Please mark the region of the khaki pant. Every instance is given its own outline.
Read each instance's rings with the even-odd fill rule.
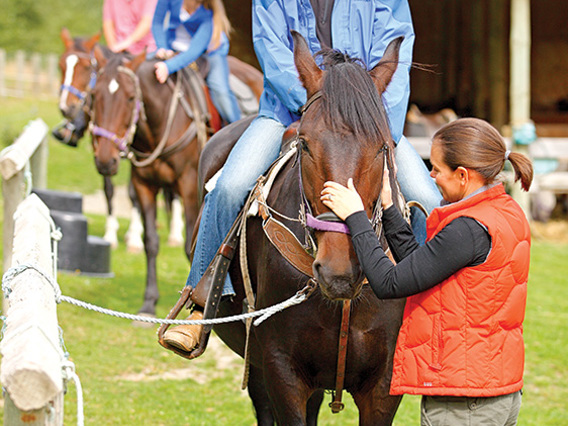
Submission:
[[[421,426],[508,426],[517,424],[517,418],[520,410],[522,390],[511,394],[493,397],[458,397],[436,396],[423,396],[421,404]]]

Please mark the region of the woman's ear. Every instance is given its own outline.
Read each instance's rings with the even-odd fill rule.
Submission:
[[[469,174],[469,170],[466,168],[461,166],[456,169],[455,173],[457,173],[457,177],[459,178],[461,184],[467,184],[469,181],[470,176]]]

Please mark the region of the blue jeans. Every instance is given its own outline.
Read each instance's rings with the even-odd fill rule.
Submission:
[[[221,116],[227,123],[231,123],[237,121],[241,118],[241,112],[235,95],[229,85],[229,68],[226,53],[216,51],[208,56],[208,60],[210,65],[210,69],[206,78],[206,82],[211,94],[212,102]]]
[[[395,156],[397,168],[397,179],[401,187],[402,192],[407,202],[412,200],[417,201],[425,207],[428,212],[439,206],[442,199],[441,194],[436,185],[434,179],[430,177],[429,172],[422,159],[404,135],[399,142],[395,150]],[[426,239],[426,217],[418,208],[412,207],[411,223],[414,234],[418,243],[422,246]]]
[[[195,287],[205,272],[243,206],[248,194],[255,184],[258,177],[264,173],[278,156],[285,127],[278,121],[265,117],[257,117],[243,134],[232,149],[213,190],[205,196],[204,204],[197,238],[193,261],[186,285]],[[235,294],[228,275],[222,295]]]

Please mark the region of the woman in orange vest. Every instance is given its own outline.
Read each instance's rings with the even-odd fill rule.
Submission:
[[[394,357],[391,394],[422,394],[421,425],[515,425],[520,410],[524,363],[523,323],[526,301],[530,254],[530,229],[525,214],[497,180],[506,160],[510,161],[515,172],[515,181],[520,180],[524,191],[529,190],[534,170],[529,159],[522,154],[508,151],[500,133],[486,121],[467,117],[448,124],[434,135],[431,150],[432,176],[440,189],[444,200],[441,206],[433,210],[427,221],[427,243],[421,247],[414,240],[411,229],[393,206],[387,170],[381,194],[384,228],[397,265],[393,265],[381,248],[351,178],[346,187],[334,182],[326,182],[321,195],[322,202],[347,223],[360,264],[375,294],[381,299],[408,297]]]

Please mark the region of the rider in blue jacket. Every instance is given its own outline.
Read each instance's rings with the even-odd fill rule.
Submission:
[[[164,61],[156,63],[156,76],[160,83],[164,83],[169,75],[174,73],[196,61],[200,56],[206,53],[210,66],[210,70],[206,78],[206,82],[211,92],[212,100],[222,118],[229,123],[237,121],[241,115],[237,100],[229,85],[229,68],[227,60],[229,49],[229,41],[226,34],[230,29],[230,24],[226,17],[221,0],[158,0],[154,14],[152,25],[152,31],[157,47],[155,56]],[[166,14],[168,16],[167,27],[165,23]]]
[[[282,137],[287,126],[299,117],[299,109],[307,100],[306,92],[299,79],[294,63],[291,30],[295,30],[304,36],[312,53],[318,52],[324,45],[344,52],[363,61],[369,70],[378,63],[390,41],[400,36],[405,36],[400,49],[398,67],[383,97],[389,118],[392,136],[397,144],[395,153],[398,169],[397,176],[406,199],[418,200],[429,210],[438,206],[441,196],[421,158],[402,134],[409,97],[409,70],[411,65],[414,34],[408,0],[367,0],[363,1],[343,0],[253,0],[253,39],[256,55],[264,73],[264,91],[261,98],[259,114],[232,149],[214,189],[206,195],[193,261],[186,285],[196,287],[237,216],[256,180],[278,156]],[[196,345],[200,325],[180,325],[167,331],[163,338],[169,343],[188,352]],[[416,235],[424,241],[426,233],[424,216],[414,223]],[[222,295],[235,294],[228,276]],[[198,319],[203,316],[197,308],[189,319]]]

